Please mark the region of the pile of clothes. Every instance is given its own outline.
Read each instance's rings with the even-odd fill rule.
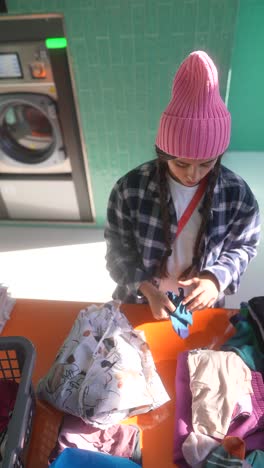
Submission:
[[[264,312],[264,297],[252,298],[248,303],[241,304],[239,313],[230,319],[237,332],[218,350],[214,350],[202,348],[181,353],[178,357],[176,375],[176,409],[174,443],[174,461],[180,468],[189,467],[245,467],[262,468],[264,465]]]
[[[141,465],[140,437],[139,428],[134,426],[121,424],[123,420],[131,416],[145,413],[162,405],[170,399],[157,373],[153,358],[143,332],[134,329],[125,316],[119,309],[120,303],[112,300],[102,306],[92,305],[85,309],[81,310],[67,338],[60,349],[47,375],[39,381],[37,391],[38,397],[47,401],[55,407],[63,411],[65,415],[59,432],[57,444],[50,456],[50,463],[58,463],[57,459],[66,456],[64,452],[70,456],[82,456],[79,451],[68,451],[73,448],[106,455],[119,458],[122,464],[125,460]],[[91,453],[84,454],[91,457]]]
[[[8,435],[8,425],[10,420],[11,420],[16,401],[17,394],[19,386],[19,384],[14,380],[5,379],[1,379],[0,382],[0,467],[2,466],[2,462],[4,458],[5,448],[7,443]]]
[[[15,299],[11,297],[10,293],[8,291],[8,287],[2,284],[0,284],[0,333],[2,332],[7,321],[10,317],[12,311],[15,304]]]
[[[83,450],[87,452],[84,459],[87,464],[91,456],[100,463],[101,458],[95,458],[97,452],[101,454],[110,455],[120,462],[124,459],[132,461],[134,466],[142,466],[142,460],[140,442],[140,430],[136,425],[126,424],[115,424],[105,429],[100,429],[86,423],[79,418],[74,416],[65,414],[59,429],[59,433],[57,442],[49,457],[49,464],[56,466],[55,460],[63,459],[65,463],[66,449],[73,448]],[[79,452],[74,451],[66,456],[79,457]]]

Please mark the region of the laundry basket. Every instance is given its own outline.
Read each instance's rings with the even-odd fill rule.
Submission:
[[[32,343],[24,337],[18,336],[10,337],[0,337],[0,379],[14,380],[19,384],[13,413],[8,425],[6,447],[5,445],[3,460],[0,464],[1,468],[24,468],[26,465],[26,455],[31,433],[32,423],[35,406],[35,397],[31,379],[35,360],[35,349]]]

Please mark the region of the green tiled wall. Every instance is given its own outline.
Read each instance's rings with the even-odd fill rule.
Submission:
[[[232,115],[232,135],[230,149],[237,151],[264,151],[264,134],[263,130],[264,114],[264,64],[263,55],[264,33],[263,23],[264,15],[264,4],[263,0],[240,0],[240,4],[234,46],[234,52],[232,60],[232,78],[231,82],[229,104]]]
[[[93,195],[95,204],[97,226],[104,226],[107,200],[112,186],[117,178],[138,164],[153,157],[155,136],[161,112],[168,103],[173,76],[181,61],[194,49],[205,49],[214,59],[220,70],[221,93],[224,98],[232,49],[234,30],[239,0],[26,0],[9,0],[7,4],[9,13],[30,13],[61,12],[65,14],[66,27],[79,101],[83,129],[87,148]]]

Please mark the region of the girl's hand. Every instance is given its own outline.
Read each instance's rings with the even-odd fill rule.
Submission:
[[[156,292],[149,297],[148,298],[149,305],[150,305],[153,316],[156,320],[167,319],[169,318],[169,313],[165,310],[167,309],[172,312],[176,309],[174,305],[169,299],[167,295],[163,292],[156,289]]]
[[[197,309],[209,308],[214,304],[217,299],[219,291],[219,284],[215,276],[209,272],[205,272],[207,273],[202,273],[201,277],[195,277],[185,281],[179,281],[179,285],[184,287],[189,286],[195,286],[192,292],[183,299],[183,305],[186,305],[188,310],[193,311]]]
[[[143,282],[140,287],[141,291],[147,299],[151,309],[153,317],[157,320],[168,319],[169,315],[166,309],[172,312],[175,310],[175,306],[169,299],[167,295],[163,292],[157,289],[155,286],[148,282]]]

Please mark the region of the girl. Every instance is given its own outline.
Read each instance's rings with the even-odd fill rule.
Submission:
[[[256,254],[256,247],[259,241],[260,227],[258,205],[251,190],[243,179],[221,164],[221,159],[230,142],[231,117],[219,93],[218,76],[214,63],[204,51],[195,51],[186,58],[175,75],[171,100],[161,117],[156,140],[156,159],[141,165],[118,180],[111,193],[108,204],[105,237],[107,246],[106,263],[111,276],[118,285],[112,297],[125,302],[148,302],[156,319],[168,318],[167,309],[172,312],[175,308],[166,294],[167,290],[177,293],[179,286],[184,288],[185,296],[184,302],[190,311],[207,307],[224,305],[224,295],[236,293],[242,276],[250,261]]]

